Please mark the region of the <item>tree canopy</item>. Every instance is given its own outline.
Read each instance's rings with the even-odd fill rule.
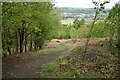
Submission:
[[[30,48],[31,47],[30,49],[34,48],[36,49],[41,48],[43,43],[45,40],[49,40],[53,37],[52,33],[54,29],[59,23],[59,19],[58,14],[56,8],[55,8],[53,3],[49,2],[18,2],[20,3],[14,2],[4,2],[2,7],[3,9],[2,17],[3,21],[3,25],[2,23],[3,28],[2,33],[3,49],[3,53],[6,53],[7,50],[11,55],[11,51],[16,52],[20,52],[27,51],[27,45],[31,44]],[[26,49],[23,49],[24,48]]]

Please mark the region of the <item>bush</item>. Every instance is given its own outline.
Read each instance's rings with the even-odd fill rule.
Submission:
[[[83,25],[77,30],[78,38],[86,38],[87,35],[89,31],[89,28],[84,25]]]

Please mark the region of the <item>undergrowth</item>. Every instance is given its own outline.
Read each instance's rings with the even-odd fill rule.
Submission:
[[[44,78],[118,78],[118,57],[116,57],[113,53],[113,52],[116,53],[113,49],[113,51],[111,50],[107,50],[109,51],[104,53],[99,51],[99,53],[96,49],[96,51],[88,50],[91,51],[87,53],[87,56],[84,56],[83,53],[84,46],[79,46],[69,51],[64,52],[61,56],[52,62],[48,64],[46,64],[42,66],[42,70],[39,71],[41,72],[36,72],[37,75],[41,78],[41,77]],[[101,48],[102,49],[99,45],[97,47]],[[95,45],[94,47],[96,47]],[[103,48],[105,48],[104,46]]]

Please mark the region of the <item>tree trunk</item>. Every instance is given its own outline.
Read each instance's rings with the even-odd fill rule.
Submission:
[[[42,48],[42,44],[40,44],[39,47],[40,50]]]
[[[40,39],[39,48],[40,49],[41,49],[44,42],[44,39]]]
[[[22,26],[21,26],[17,28],[19,33],[20,41],[20,53],[24,52],[23,51],[23,47],[24,35],[26,31],[25,25],[26,21],[24,20],[22,20],[22,24],[23,22]],[[20,28],[21,27],[23,28]]]
[[[11,49],[10,45],[12,45],[12,44],[11,40],[6,43],[10,46],[7,47],[7,51],[9,52],[9,55],[11,55]],[[9,29],[7,30],[9,34],[9,39],[11,39],[11,37],[10,30]]]
[[[32,51],[32,36],[31,34],[30,46],[30,51]]]
[[[27,52],[27,42],[25,38],[25,52]]]
[[[94,18],[94,20],[91,26],[90,30],[88,34],[86,43],[85,44],[85,48],[84,53],[85,53],[87,52],[88,46],[92,33],[93,28],[95,23],[97,20],[96,21],[97,15],[99,8],[97,8]],[[85,55],[87,54],[85,54],[83,54]]]
[[[16,53],[18,53],[18,45],[19,47],[18,40],[18,34],[16,32]]]
[[[24,28],[25,30],[24,26],[21,31],[19,27],[18,30],[20,39],[19,43],[20,41],[20,53],[24,52],[23,51],[23,47],[24,35]]]
[[[11,49],[8,47],[7,49],[9,53],[10,56],[11,54]]]
[[[37,50],[37,43],[38,42],[34,41],[34,49]]]
[[[22,46],[23,42],[20,38],[20,53],[23,51],[23,47]]]
[[[3,57],[6,57],[5,53],[4,55],[3,53]]]
[[[25,52],[27,52],[27,36],[25,39]]]
[[[20,53],[24,52],[23,51],[23,45],[24,37],[24,33],[23,31],[21,35],[20,33]]]

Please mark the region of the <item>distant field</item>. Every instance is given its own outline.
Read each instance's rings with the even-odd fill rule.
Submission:
[[[61,23],[64,24],[73,24],[73,21],[75,20],[61,20]],[[92,19],[88,18],[84,20],[87,22],[85,23],[89,23]]]
[[[61,20],[61,23],[64,24],[73,24],[73,20]]]

